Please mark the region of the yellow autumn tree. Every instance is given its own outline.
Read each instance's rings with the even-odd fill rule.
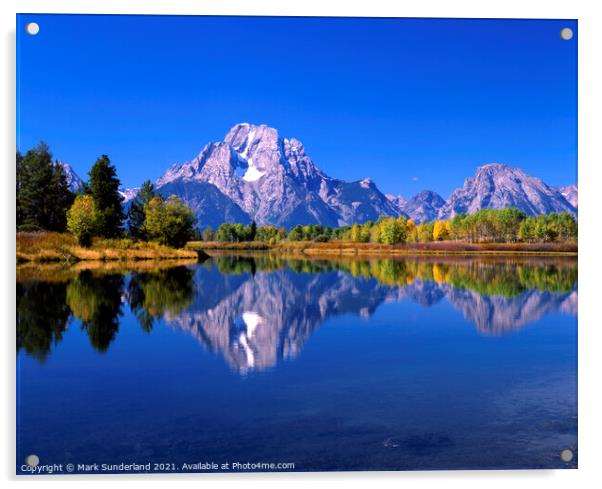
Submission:
[[[67,213],[67,229],[76,236],[78,243],[82,246],[86,247],[90,246],[92,239],[97,233],[99,229],[99,212],[91,195],[78,195],[73,204]]]
[[[448,222],[439,220],[435,222],[433,230],[433,240],[438,241],[449,239],[450,235],[450,227]]]
[[[357,224],[353,224],[353,225],[351,229],[351,240],[354,242],[359,242],[360,240],[361,227]]]

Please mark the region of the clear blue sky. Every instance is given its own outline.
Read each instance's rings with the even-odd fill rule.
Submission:
[[[145,178],[157,179],[171,163],[192,159],[207,142],[220,140],[235,122],[265,123],[278,128],[283,136],[300,138],[316,164],[333,177],[354,180],[370,176],[383,191],[409,196],[427,187],[446,197],[484,162],[506,162],[557,186],[576,182],[577,142],[577,37],[563,42],[558,32],[567,25],[577,32],[577,21],[499,20],[114,16],[24,15],[17,19],[18,79],[18,149],[25,151],[41,139],[50,145],[55,157],[70,163],[83,178],[96,158],[106,152],[111,158],[125,187],[138,186]],[[32,20],[41,24],[38,36],[26,36],[23,26]]]

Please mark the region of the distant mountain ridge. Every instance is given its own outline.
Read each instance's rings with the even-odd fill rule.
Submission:
[[[397,203],[399,209],[417,223],[422,223],[431,221],[437,219],[440,209],[445,205],[446,201],[437,193],[429,190],[424,190],[407,200],[400,196],[389,196],[390,200]]]
[[[201,227],[216,227],[225,222],[249,223],[254,220],[258,225],[275,225],[289,228],[297,224],[320,224],[334,227],[377,220],[381,216],[406,216],[417,222],[426,222],[438,219],[448,219],[459,213],[472,213],[484,208],[515,207],[530,215],[554,212],[568,212],[577,216],[577,185],[555,188],[517,168],[502,163],[491,163],[483,165],[445,200],[435,192],[426,189],[408,199],[399,195],[383,194],[370,178],[349,182],[329,176],[318,167],[307,153],[302,142],[294,138],[283,137],[276,129],[268,126],[239,123],[232,127],[222,141],[207,143],[196,157],[189,161],[172,165],[156,182],[157,190],[165,196],[173,194],[185,200],[198,217]],[[63,164],[74,186],[80,188],[83,183],[68,165]],[[126,189],[122,191],[126,205],[135,197],[138,189]]]
[[[73,169],[70,165],[57,159],[57,163],[62,167],[66,177],[67,184],[70,190],[74,193],[78,193],[84,190],[84,182]],[[128,189],[120,189],[120,193],[125,203],[130,201],[136,197],[139,188],[130,188]]]
[[[529,215],[544,214],[552,212],[568,212],[576,215],[576,209],[564,196],[558,189],[548,186],[541,179],[527,175],[520,169],[496,162],[479,167],[474,177],[466,178],[463,187],[454,190],[443,207],[439,210],[438,219],[448,219],[459,213],[470,214],[484,208],[496,208],[515,207]]]

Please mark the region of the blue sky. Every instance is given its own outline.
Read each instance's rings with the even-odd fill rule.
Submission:
[[[446,197],[484,162],[502,162],[519,167],[553,185],[576,183],[577,147],[577,37],[563,42],[558,32],[567,25],[577,32],[577,21],[424,19],[382,19],[40,15],[26,14],[17,18],[17,136],[17,146],[22,152],[44,139],[57,158],[70,163],[83,178],[96,158],[106,152],[111,158],[125,187],[138,186],[144,178],[157,179],[171,163],[192,159],[207,142],[220,140],[236,122],[266,123],[279,129],[282,136],[299,138],[316,164],[333,177],[355,180],[370,176],[384,192],[411,195],[427,187]],[[41,25],[38,36],[25,35],[25,24],[34,20]]]

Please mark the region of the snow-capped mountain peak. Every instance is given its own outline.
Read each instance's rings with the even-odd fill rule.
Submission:
[[[303,143],[295,138],[282,137],[276,129],[265,124],[255,125],[246,122],[237,124],[229,130],[223,141],[208,143],[195,159],[185,163],[173,165],[157,182],[158,189],[164,192],[171,191],[190,201],[195,200],[193,205],[200,221],[210,222],[213,227],[224,221],[223,210],[226,200],[235,206],[235,213],[247,215],[245,221],[255,220],[260,225],[268,224],[291,226],[300,223],[304,224],[317,223],[324,225],[337,226],[357,221],[375,220],[381,215],[400,215],[400,211],[381,193],[370,179],[349,183],[328,176],[318,168],[307,154]],[[220,209],[214,209],[215,203],[195,196],[191,199],[193,182],[214,187],[219,193]]]

